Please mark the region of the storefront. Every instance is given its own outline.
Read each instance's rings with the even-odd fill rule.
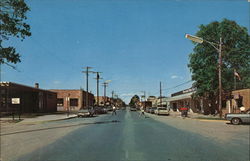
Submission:
[[[36,82],[35,87],[33,87],[27,86],[15,83],[9,82],[1,82],[0,85],[0,110],[1,112],[12,113],[26,113],[47,112],[56,112],[56,100],[57,96],[56,93],[50,91],[39,89],[39,86]]]

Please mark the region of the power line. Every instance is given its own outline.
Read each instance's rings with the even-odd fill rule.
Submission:
[[[173,89],[178,87],[189,83],[193,81],[191,80],[189,80],[189,81],[182,83],[173,87],[172,87],[165,89],[162,90],[166,90]]]
[[[181,86],[189,83],[193,81],[192,80],[188,80],[190,81],[187,81],[183,83],[177,85],[169,88],[163,89],[161,90],[164,91],[174,89]],[[154,95],[159,94],[157,93],[159,92],[155,92],[155,93],[152,94]]]

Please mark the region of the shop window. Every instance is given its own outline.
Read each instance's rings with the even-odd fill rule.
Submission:
[[[57,106],[63,106],[63,98],[59,98],[58,100],[57,98]]]
[[[70,98],[70,106],[78,106],[78,99],[76,98]]]

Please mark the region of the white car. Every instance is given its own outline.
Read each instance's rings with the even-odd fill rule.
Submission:
[[[169,115],[169,110],[167,108],[163,107],[157,107],[157,108],[154,112],[155,114],[160,115]]]
[[[92,109],[82,109],[78,111],[77,116],[80,117],[92,117],[94,114],[94,110]]]

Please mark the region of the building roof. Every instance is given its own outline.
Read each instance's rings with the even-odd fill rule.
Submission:
[[[37,88],[29,86],[16,83],[12,82],[0,82],[0,86],[5,87],[14,87],[12,86],[21,87],[23,89],[25,89],[35,91],[41,91],[55,93],[55,92],[47,90],[41,89],[42,88]]]
[[[190,98],[193,96],[191,95],[195,92],[189,92],[191,93],[187,93],[185,94],[179,95],[172,97],[167,98],[167,101],[170,101],[168,102],[173,101],[180,100]]]

